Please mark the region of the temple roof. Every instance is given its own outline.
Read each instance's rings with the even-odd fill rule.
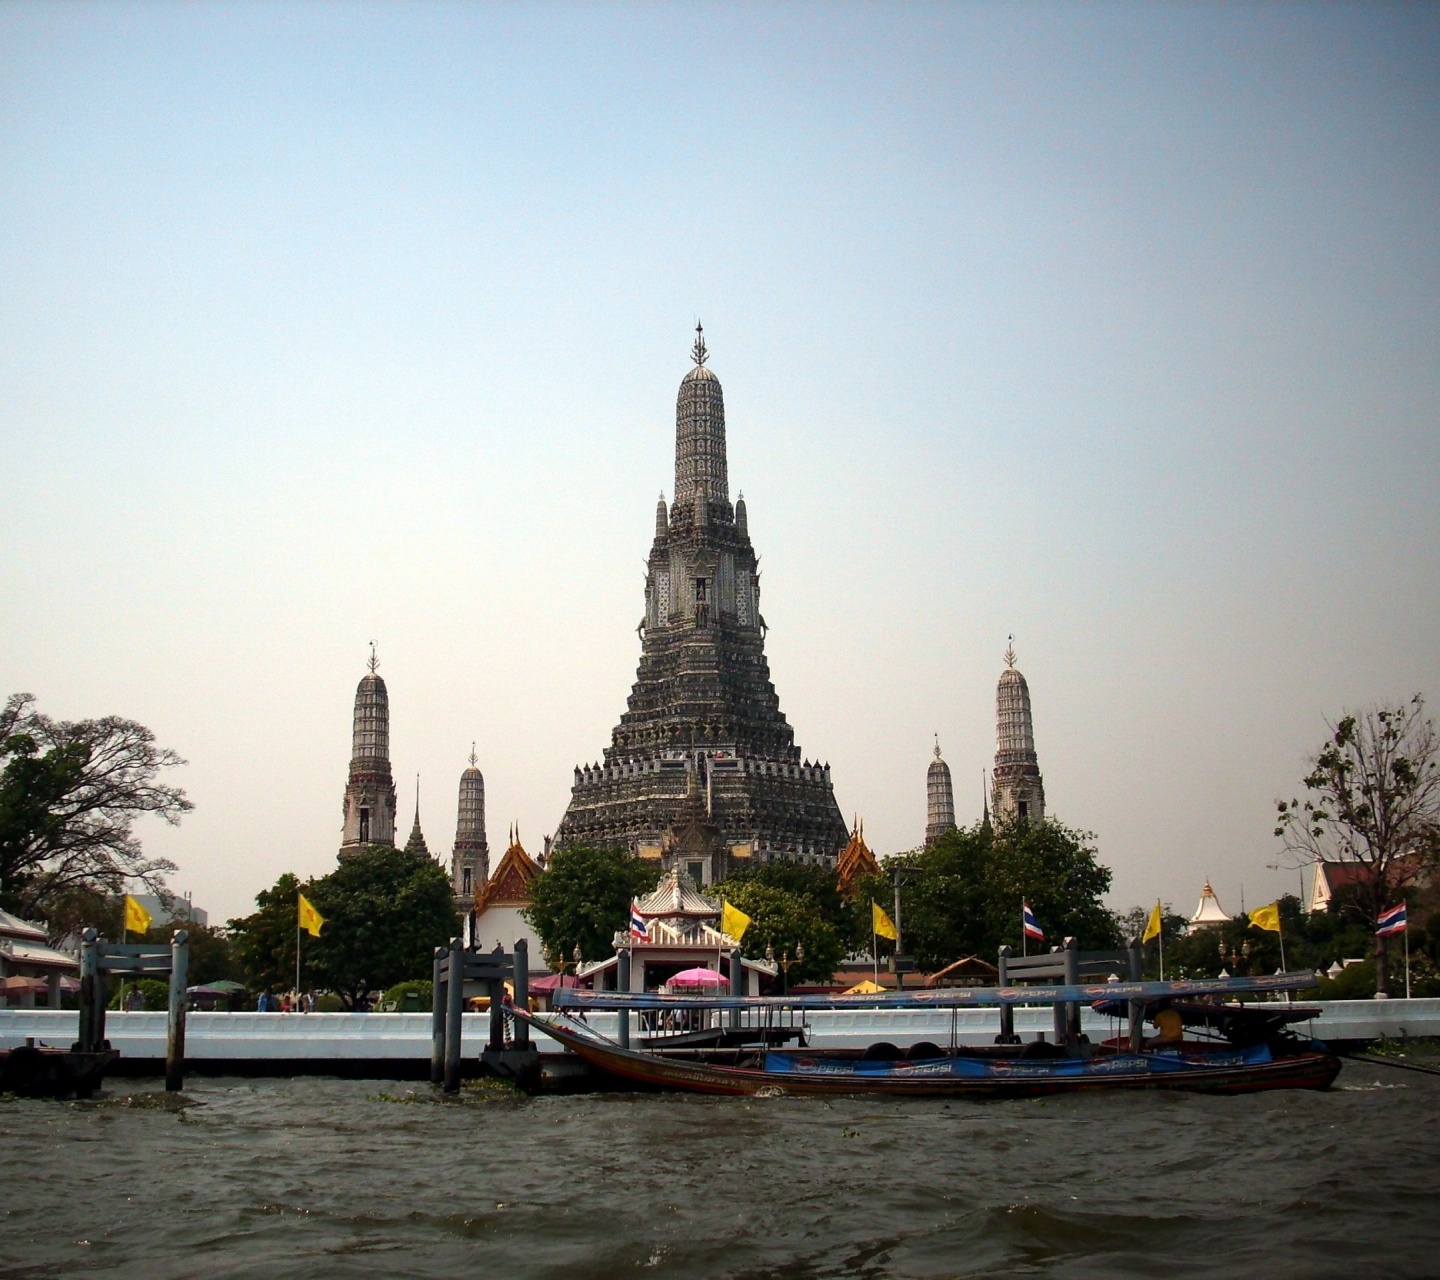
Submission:
[[[636,912],[647,919],[685,917],[696,919],[717,919],[720,913],[720,904],[700,893],[690,876],[676,866],[665,873],[654,890],[636,903]]]
[[[518,830],[512,826],[510,844],[491,877],[476,895],[476,911],[481,912],[492,906],[520,906],[530,901],[530,887],[542,871],[523,848],[518,837]]]
[[[1207,879],[1204,885],[1201,897],[1195,913],[1188,922],[1192,926],[1218,925],[1228,922],[1231,918],[1221,907],[1210,883]]]
[[[848,893],[862,876],[878,874],[880,869],[876,858],[865,842],[863,836],[863,823],[857,818],[848,843],[839,856],[836,868],[838,886],[843,894]]]

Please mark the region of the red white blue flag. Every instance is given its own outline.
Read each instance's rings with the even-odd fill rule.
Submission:
[[[1044,934],[1028,902],[1022,901],[1022,920],[1024,933],[1027,938],[1040,941],[1044,941]]]
[[[629,929],[630,937],[644,939],[648,939],[648,928],[647,921],[640,913],[636,901],[632,898]]]
[[[1387,936],[1407,931],[1407,916],[1406,905],[1404,902],[1382,912],[1378,917],[1377,924],[1376,936]]]

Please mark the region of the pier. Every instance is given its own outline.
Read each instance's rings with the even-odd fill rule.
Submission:
[[[185,1065],[189,1073],[287,1076],[309,1074],[417,1080],[430,1079],[434,1037],[431,1013],[190,1013],[186,1022]],[[860,1048],[880,1039],[905,1044],[924,1039],[946,1044],[953,1031],[958,1044],[991,1044],[1001,1028],[998,1009],[920,1010],[814,1010],[807,1015],[811,1045],[826,1048]],[[1319,1038],[1343,1046],[1385,1039],[1440,1037],[1440,998],[1314,1002],[1324,1013],[1309,1029]],[[162,1075],[165,1069],[168,1019],[166,1012],[108,1012],[105,1036],[120,1053],[111,1074]],[[32,1038],[38,1044],[68,1047],[78,1038],[78,1013],[72,1010],[0,1009],[0,1048],[20,1047]],[[473,1077],[484,1073],[482,1058],[492,1033],[490,1013],[465,1013],[461,1015],[463,1055],[460,1073]],[[1014,1008],[1014,1033],[1025,1039],[1053,1031],[1053,1011],[1049,1005]],[[1095,1041],[1116,1034],[1117,1021],[1081,1008],[1081,1029]],[[606,1036],[617,1033],[616,1014],[596,1011],[588,1015],[589,1025]],[[560,1060],[560,1047],[541,1033],[532,1042],[546,1063]]]

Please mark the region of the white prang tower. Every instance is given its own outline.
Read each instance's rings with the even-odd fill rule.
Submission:
[[[926,848],[932,845],[943,835],[956,829],[953,787],[951,772],[941,753],[937,735],[933,760],[927,769],[927,823],[925,837]]]
[[[343,860],[372,845],[394,846],[396,795],[389,757],[389,716],[388,693],[384,680],[377,673],[378,662],[373,644],[367,673],[360,681],[355,695],[351,760],[344,801],[344,825],[339,857]]]
[[[1015,665],[1016,657],[1012,635],[1004,655],[1007,666],[1001,675],[997,689],[997,746],[992,777],[991,806],[997,819],[1043,821],[1045,814],[1044,790],[1035,747],[1031,700],[1027,682]]]
[[[456,833],[452,854],[452,885],[457,908],[463,915],[472,912],[475,906],[475,896],[488,881],[488,845],[486,833],[484,778],[477,765],[477,757],[472,743],[469,765],[460,776]]]

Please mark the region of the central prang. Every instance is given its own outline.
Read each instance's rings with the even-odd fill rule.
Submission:
[[[712,370],[698,323],[692,369],[681,382],[677,399],[674,495],[667,513],[663,493],[657,506],[655,536],[647,564],[641,657],[630,700],[601,763],[576,768],[570,804],[555,838],[558,845],[614,846],[683,870],[701,884],[725,878],[733,866],[755,861],[791,860],[830,865],[849,837],[831,785],[829,766],[803,760],[774,690],[764,652],[765,623],[760,611],[760,581],[743,494],[732,507],[729,499],[723,390]]]

